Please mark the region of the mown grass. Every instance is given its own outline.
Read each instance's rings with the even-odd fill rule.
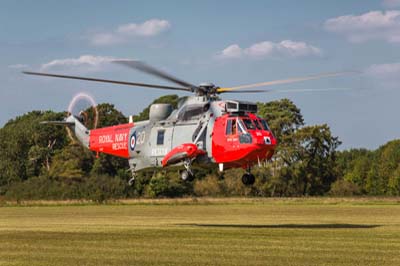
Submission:
[[[302,199],[298,200],[218,199],[146,201],[132,201],[120,202],[109,205],[66,205],[53,203],[49,206],[41,206],[37,203],[32,206],[11,206],[0,208],[0,265],[308,265],[400,265],[400,206],[398,199],[388,199]]]

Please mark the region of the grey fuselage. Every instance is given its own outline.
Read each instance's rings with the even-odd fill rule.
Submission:
[[[129,147],[129,153],[130,157],[129,162],[131,169],[138,171],[147,168],[160,167],[162,158],[175,147],[185,143],[191,143],[196,144],[199,149],[206,151],[206,154],[196,159],[197,163],[213,163],[211,137],[215,118],[221,115],[224,110],[224,103],[218,100],[211,100],[205,96],[192,96],[185,99],[178,107],[178,109],[172,111],[165,119],[160,119],[163,115],[153,114],[150,109],[150,119],[146,121],[136,122],[129,135],[137,137],[135,143]]]

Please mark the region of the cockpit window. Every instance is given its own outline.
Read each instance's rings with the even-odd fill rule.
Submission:
[[[264,119],[261,119],[260,121],[262,125],[264,130],[270,131],[269,127],[267,123]]]
[[[261,124],[259,120],[253,120],[253,121],[255,125],[258,130],[262,130],[263,129]]]
[[[245,127],[242,121],[242,120],[238,119],[237,121],[238,123],[239,132],[242,133],[246,133]]]
[[[255,130],[256,128],[252,121],[253,120],[247,119],[243,119],[243,121],[247,129],[251,130]]]
[[[236,119],[229,119],[227,122],[226,131],[226,135],[236,135],[237,131]]]

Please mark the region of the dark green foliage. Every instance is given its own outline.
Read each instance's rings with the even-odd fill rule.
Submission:
[[[129,188],[126,183],[118,177],[102,176],[94,176],[81,180],[67,180],[55,179],[44,176],[33,177],[24,182],[13,183],[8,189],[5,195],[5,199],[20,200],[37,200],[48,199],[57,200],[80,199],[89,199],[98,202],[103,202],[107,200],[121,198],[125,197]]]
[[[18,182],[27,179],[32,176],[39,175],[40,173],[48,171],[52,160],[52,155],[65,146],[68,141],[65,129],[61,127],[54,127],[47,125],[41,125],[40,122],[47,120],[59,120],[64,117],[64,113],[56,113],[49,111],[44,112],[38,111],[33,111],[10,121],[0,130],[0,186],[9,185],[13,182]]]
[[[192,182],[181,182],[177,171],[166,172],[155,169],[151,171],[138,173],[134,184],[131,188],[126,183],[131,177],[127,160],[103,154],[97,156],[68,137],[67,131],[64,127],[45,125],[38,123],[45,120],[61,120],[65,117],[64,113],[34,111],[9,121],[0,131],[0,195],[10,199],[78,199],[83,198],[101,202],[111,199],[131,197],[178,197],[191,195],[204,196],[255,196],[270,197],[316,195],[348,196],[357,195],[400,195],[400,140],[392,141],[374,151],[359,149],[337,152],[340,141],[332,135],[328,125],[305,126],[300,110],[294,103],[287,99],[258,104],[259,115],[267,120],[279,143],[272,161],[261,162],[261,166],[253,167],[252,172],[257,178],[254,186],[247,187],[242,184],[243,169],[233,169],[226,171],[223,178],[217,175],[216,168],[196,169],[196,180]],[[97,106],[98,114],[98,127],[105,127],[127,122],[127,118],[111,104],[104,103]],[[182,99],[173,94],[158,98],[152,103],[169,103],[176,107]],[[85,109],[86,127],[93,128],[94,122],[94,108]],[[134,121],[148,120],[150,106],[134,117]]]
[[[332,136],[328,125],[304,126],[304,121],[300,111],[289,99],[283,99],[282,100],[265,103],[258,103],[259,111],[259,115],[267,120],[274,134],[278,140],[278,147],[271,163],[272,167],[269,167],[271,174],[270,180],[266,180],[264,193],[268,192],[272,195],[288,196],[311,195],[321,195],[329,191],[331,183],[336,180],[335,157],[336,150],[340,143],[337,137]]]
[[[63,147],[65,148],[55,155],[53,159],[53,163],[49,171],[49,176],[56,178],[64,178],[81,179],[85,177],[90,171],[92,167],[93,157],[92,153],[80,145],[81,144],[73,143]]]
[[[360,195],[360,189],[357,184],[355,184],[349,181],[343,179],[339,179],[333,183],[329,192],[329,195],[334,196],[341,196],[339,197],[347,196],[351,196]]]
[[[296,194],[305,195],[320,195],[329,191],[331,183],[336,180],[335,166],[336,150],[340,143],[337,137],[333,137],[328,126],[326,125],[319,125],[317,126],[308,126],[297,130],[294,137],[296,145],[294,149],[295,151],[292,156],[295,158],[290,161],[296,162],[289,166],[295,181],[293,185],[295,186],[294,190]]]
[[[395,140],[389,142],[378,149],[374,151],[368,151],[363,149],[346,151],[339,153],[338,160],[338,165],[342,178],[356,185],[360,188],[362,193],[370,195],[400,195],[400,140]]]
[[[295,130],[304,125],[304,120],[301,114],[300,110],[293,102],[288,99],[281,99],[283,100],[269,102],[265,103],[257,103],[258,107],[258,115],[267,120],[271,129],[276,137],[281,140],[285,137],[290,135],[295,132]]]
[[[110,199],[114,199],[121,198],[125,197],[129,188],[126,182],[117,177],[113,177],[101,175],[99,176],[92,176],[85,182],[86,188],[84,198],[90,199],[97,202],[103,202]]]
[[[102,103],[102,104],[97,105],[97,111],[98,115],[97,128],[105,127],[110,126],[116,125],[128,122],[127,118],[119,111],[117,110],[113,104],[106,103]],[[87,122],[86,121],[86,126],[90,129],[94,127],[94,123],[95,113],[93,108],[92,107],[85,110]]]
[[[180,179],[176,172],[169,172],[161,171],[154,174],[151,179],[147,187],[147,195],[151,197],[180,197],[186,195],[190,195],[188,194],[192,191],[190,182],[185,182]]]

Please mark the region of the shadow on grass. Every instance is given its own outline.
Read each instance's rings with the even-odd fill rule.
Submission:
[[[181,226],[186,226],[207,227],[230,228],[261,228],[259,229],[267,228],[265,229],[271,228],[304,229],[361,229],[376,228],[382,226],[380,225],[358,224],[270,224],[266,225],[258,224],[208,224],[190,223],[185,224],[175,224]]]

